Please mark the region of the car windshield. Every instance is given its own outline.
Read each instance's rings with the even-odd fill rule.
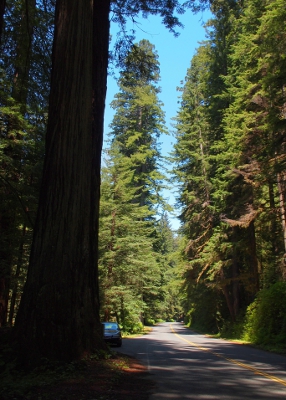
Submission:
[[[114,323],[105,323],[104,326],[105,329],[108,330],[116,330],[118,329],[118,325]]]

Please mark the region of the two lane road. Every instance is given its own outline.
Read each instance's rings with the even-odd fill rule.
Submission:
[[[210,338],[196,333],[186,328],[180,323],[162,323],[153,328],[152,332],[147,335],[123,340],[123,345],[119,351],[141,360],[148,368],[156,383],[156,387],[150,396],[150,400],[184,399],[201,400],[230,400],[247,399],[267,400],[286,399],[286,357],[281,356],[222,340]]]

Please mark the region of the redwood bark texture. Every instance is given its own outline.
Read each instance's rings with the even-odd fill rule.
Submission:
[[[100,161],[102,142],[108,55],[109,1],[92,0],[56,0],[56,21],[52,65],[52,75],[45,159],[42,185],[27,280],[15,325],[16,335],[24,353],[32,357],[44,356],[53,359],[68,360],[77,359],[84,355],[104,346],[99,315],[99,306],[97,260],[97,246],[100,181]]]

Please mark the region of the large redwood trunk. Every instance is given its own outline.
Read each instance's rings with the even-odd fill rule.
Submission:
[[[56,9],[56,25],[53,51],[51,88],[45,160],[42,186],[27,281],[16,321],[16,332],[18,340],[27,354],[65,360],[75,359],[104,346],[99,315],[98,276],[97,271],[97,247],[100,171],[100,162],[103,128],[103,117],[105,98],[108,48],[109,10],[109,1],[94,0],[94,20],[91,0],[57,0]]]

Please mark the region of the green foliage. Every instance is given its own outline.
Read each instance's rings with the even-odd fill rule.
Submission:
[[[266,346],[270,348],[285,348],[286,342],[286,286],[285,282],[277,282],[270,286],[269,288],[261,290],[258,294],[256,299],[247,309],[245,329],[243,334],[244,339],[253,343]]]
[[[124,167],[121,175],[118,160],[114,167],[103,169],[102,182],[101,211],[99,239],[100,253],[99,266],[102,312],[102,318],[107,319],[116,317],[125,332],[136,332],[142,328],[141,319],[165,317],[167,311],[171,314],[170,304],[172,300],[167,288],[170,277],[165,270],[169,271],[168,260],[168,252],[170,252],[170,231],[168,235],[169,245],[164,235],[163,231],[153,225],[148,218],[149,212],[147,207],[140,206],[137,202],[132,202],[134,190],[125,186],[124,176],[129,176]],[[113,170],[115,181],[110,180]],[[159,227],[165,226],[159,223]]]
[[[1,251],[0,274],[6,282],[4,286],[7,291],[4,295],[6,307],[10,299],[9,314],[1,315],[2,325],[13,322],[26,276],[33,228],[35,218],[38,199],[40,178],[42,166],[43,146],[41,127],[36,127],[28,111],[25,116],[21,111],[21,105],[3,91],[0,98],[5,105],[1,107],[0,134],[1,138],[0,151],[0,163],[1,167],[0,178],[0,212],[2,216],[0,224],[0,245]]]
[[[157,85],[159,78],[159,67],[158,56],[152,44],[146,40],[142,40],[139,44],[134,44],[126,57],[118,80],[120,91],[115,97],[111,105],[116,111],[114,118],[111,124],[111,129],[112,143],[125,158],[125,164],[129,163],[130,175],[130,185],[137,188],[135,195],[138,201],[142,206],[147,205],[150,210],[158,207],[162,200],[160,194],[162,183],[164,177],[159,168],[159,163],[161,158],[158,141],[160,133],[165,132],[164,121],[164,114],[161,107],[162,105],[158,98],[159,89]]]
[[[144,321],[146,326],[154,326],[155,324],[155,320],[154,319],[146,318],[145,317],[145,321]]]
[[[244,309],[237,317],[235,321],[230,321],[227,319],[224,320],[220,330],[219,333],[219,337],[225,338],[227,339],[242,340],[243,342],[243,338],[245,327],[245,316]]]
[[[143,220],[149,215],[148,207],[141,207],[136,203],[132,202],[134,191],[125,186],[124,175],[119,173],[119,169],[113,168],[115,181],[110,180],[111,176],[105,173],[102,178],[101,217],[100,221],[99,242],[100,257],[99,261],[102,302],[102,310],[108,315],[116,315],[124,330],[128,331],[132,325],[136,325],[140,320],[140,316],[144,311],[145,305],[142,297],[144,293],[151,289],[156,291],[156,283],[158,267],[153,252],[151,234],[153,230],[148,221]]]
[[[226,335],[241,335],[243,317],[247,306],[252,303],[256,293],[269,287],[284,278],[283,273],[285,246],[285,227],[281,229],[285,216],[285,80],[285,6],[282,0],[232,2],[224,1],[213,1],[211,7],[214,16],[206,25],[208,39],[200,45],[191,61],[182,91],[181,106],[176,119],[176,131],[177,141],[173,154],[174,178],[180,188],[178,201],[182,211],[181,216],[183,241],[178,270],[182,287],[185,292],[182,301],[185,316],[192,325],[205,330],[216,329]]]
[[[185,322],[190,326],[195,329],[213,334],[218,332],[221,327],[222,323],[222,318],[220,310],[219,303],[221,299],[217,292],[207,287],[202,284],[194,287],[191,293],[193,303],[189,304],[188,311],[185,316]]]
[[[165,208],[160,194],[163,177],[159,167],[160,154],[158,140],[160,133],[164,132],[164,116],[157,95],[160,89],[156,86],[159,79],[159,67],[158,58],[153,45],[145,39],[138,44],[134,44],[125,58],[119,80],[119,92],[112,103],[116,111],[111,127],[112,142],[108,154],[102,176],[100,232],[100,255],[99,266],[100,274],[102,313],[104,320],[115,316],[126,332],[136,332],[142,329],[142,322],[164,318],[170,310],[171,297],[168,293],[167,287],[170,277],[167,272],[172,267],[168,256],[173,249],[173,235],[166,215],[163,211],[162,218],[156,223],[156,212],[160,206]]]
[[[49,67],[52,41],[51,33],[53,29],[53,6],[30,2],[16,1],[7,1],[6,10],[4,21],[5,28],[2,34],[1,48],[0,73],[1,84],[0,95],[0,164],[1,168],[0,177],[0,254],[0,278],[3,283],[1,287],[0,296],[4,311],[0,316],[0,325],[13,324],[26,276],[34,223],[37,208],[42,169],[44,149],[44,135],[47,119],[47,109],[50,73]]]

